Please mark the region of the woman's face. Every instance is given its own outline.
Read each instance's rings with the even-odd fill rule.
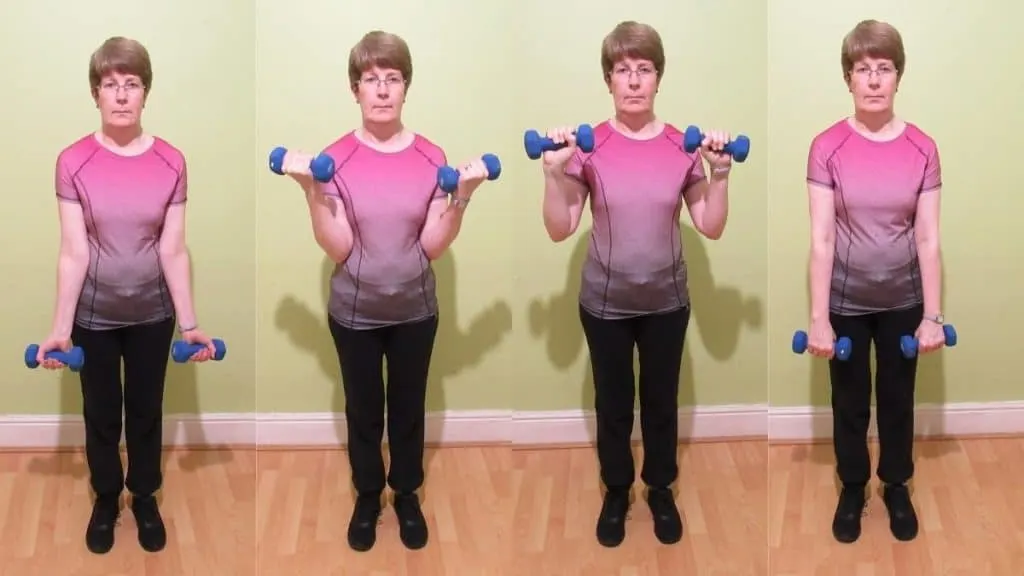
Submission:
[[[652,112],[659,82],[657,71],[653,63],[648,60],[626,58],[618,62],[612,69],[607,80],[613,99],[616,112],[628,114],[644,114]]]
[[[398,70],[374,67],[364,72],[354,88],[354,92],[361,109],[364,122],[383,124],[400,121],[402,109],[406,94],[406,85],[402,73]]]
[[[899,74],[892,61],[887,59],[865,58],[855,64],[849,73],[848,82],[849,88],[854,100],[855,110],[865,112],[886,112],[892,109],[899,82]]]
[[[104,77],[97,88],[94,97],[104,125],[121,128],[136,126],[141,122],[141,117],[147,96],[143,82],[139,77],[131,74],[111,73]]]

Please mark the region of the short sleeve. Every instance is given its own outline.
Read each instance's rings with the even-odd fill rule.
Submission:
[[[705,168],[700,154],[695,152],[692,157],[693,165],[690,170],[683,185],[683,190],[684,192],[696,183],[707,180]]]
[[[587,185],[583,169],[585,161],[583,152],[581,150],[577,149],[566,164],[564,170],[565,175],[585,185]]]
[[[60,157],[57,161],[55,171],[55,189],[57,198],[62,201],[76,203],[80,203],[78,192],[74,182],[74,176],[64,158]]]
[[[433,193],[431,199],[432,201],[445,198],[449,195],[441,188],[439,180],[435,179],[433,183]],[[447,157],[444,151],[437,147],[435,159],[434,160],[438,168],[447,165]]]
[[[175,185],[170,202],[170,204],[180,204],[186,202],[188,189],[188,174],[187,163],[183,160]]]
[[[925,170],[921,191],[922,193],[936,190],[942,187],[941,164],[939,154],[937,147],[933,147],[927,158]]]
[[[834,189],[835,183],[828,165],[829,159],[829,154],[823,148],[817,139],[811,143],[808,155],[806,179],[808,183],[816,184],[829,189]]]

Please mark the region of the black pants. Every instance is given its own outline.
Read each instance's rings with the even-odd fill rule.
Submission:
[[[418,489],[424,481],[425,404],[429,369],[438,322],[437,316],[422,321],[367,330],[349,329],[329,318],[329,324],[340,362],[344,394],[348,441],[348,454],[355,488],[358,494],[380,494],[385,486],[385,469],[381,447],[386,418],[391,464],[386,483],[395,491],[409,493]],[[385,386],[382,361],[387,358],[388,376]]]
[[[917,360],[903,358],[900,348],[900,338],[905,335],[913,335],[922,320],[923,307],[919,305],[911,308],[856,316],[831,315],[832,328],[838,337],[849,337],[852,343],[852,353],[847,361],[832,360],[830,364],[834,434],[834,445],[838,474],[843,484],[862,485],[869,481],[871,473],[867,437],[871,414],[872,377],[870,363],[870,347],[874,342],[877,373],[875,379],[875,392],[880,453],[877,474],[881,482],[895,484],[906,482],[913,476],[914,400]]]
[[[670,312],[625,319],[607,320],[596,317],[580,306],[580,318],[589,349],[595,390],[595,406],[597,421],[597,447],[602,480],[609,490],[628,488],[635,480],[635,470],[631,447],[635,400],[634,347],[639,350],[639,401],[644,457],[641,478],[646,485],[659,488],[670,486],[678,476],[677,450],[678,444],[678,394],[683,348],[690,315],[689,307]]]
[[[171,318],[160,322],[108,330],[91,330],[75,325],[72,332],[72,342],[84,350],[85,363],[80,373],[86,440],[86,455],[92,489],[100,498],[116,498],[126,486],[131,493],[141,496],[151,495],[163,485],[161,468],[163,403],[166,371],[175,321]],[[124,474],[119,448],[123,422],[128,458],[127,480]],[[122,390],[122,359],[124,371],[124,384]]]

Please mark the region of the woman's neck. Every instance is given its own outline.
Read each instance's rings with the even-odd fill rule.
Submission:
[[[119,127],[104,125],[97,133],[97,138],[104,147],[127,155],[131,155],[143,151],[148,147],[149,139],[140,125],[136,125],[125,127]]]
[[[403,148],[407,139],[404,127],[400,121],[386,123],[364,123],[361,128],[357,131],[357,137],[368,145],[381,150],[390,150],[398,148]]]
[[[885,136],[900,127],[900,123],[891,109],[889,110],[876,112],[856,111],[852,119],[855,128],[863,133],[880,136]]]
[[[656,136],[661,130],[661,122],[658,120],[653,112],[639,114],[617,113],[613,119],[613,127],[619,132],[628,137],[639,139],[647,139]]]

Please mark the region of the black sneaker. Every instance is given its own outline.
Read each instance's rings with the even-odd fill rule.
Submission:
[[[380,494],[366,494],[357,497],[348,528],[348,544],[355,551],[368,551],[375,545],[377,524],[381,511]]]
[[[166,529],[158,508],[155,496],[133,496],[131,508],[136,520],[138,532],[138,542],[143,549],[148,552],[158,552],[166,546]]]
[[[671,490],[667,488],[648,488],[648,504],[652,514],[654,523],[654,531],[657,538],[662,544],[674,544],[681,540],[683,532],[682,521]]]
[[[86,546],[93,554],[105,554],[112,549],[114,542],[114,532],[120,513],[119,496],[104,496],[97,498],[94,502],[91,515],[86,532]]]
[[[889,515],[891,532],[895,538],[901,541],[911,541],[917,536],[919,527],[917,517],[909,493],[908,487],[904,484],[894,484],[883,487],[883,499]]]
[[[415,550],[423,548],[428,542],[428,529],[426,521],[421,509],[418,497],[415,493],[396,493],[394,497],[394,509],[399,522],[400,538],[403,544],[409,549]]]
[[[601,511],[597,523],[596,533],[598,542],[605,547],[615,547],[621,544],[625,537],[625,523],[630,504],[630,493],[628,489],[609,489],[605,494]]]
[[[844,486],[840,494],[832,525],[832,531],[835,539],[842,543],[853,543],[861,536],[861,521],[864,511],[866,501],[865,490],[863,486]]]

